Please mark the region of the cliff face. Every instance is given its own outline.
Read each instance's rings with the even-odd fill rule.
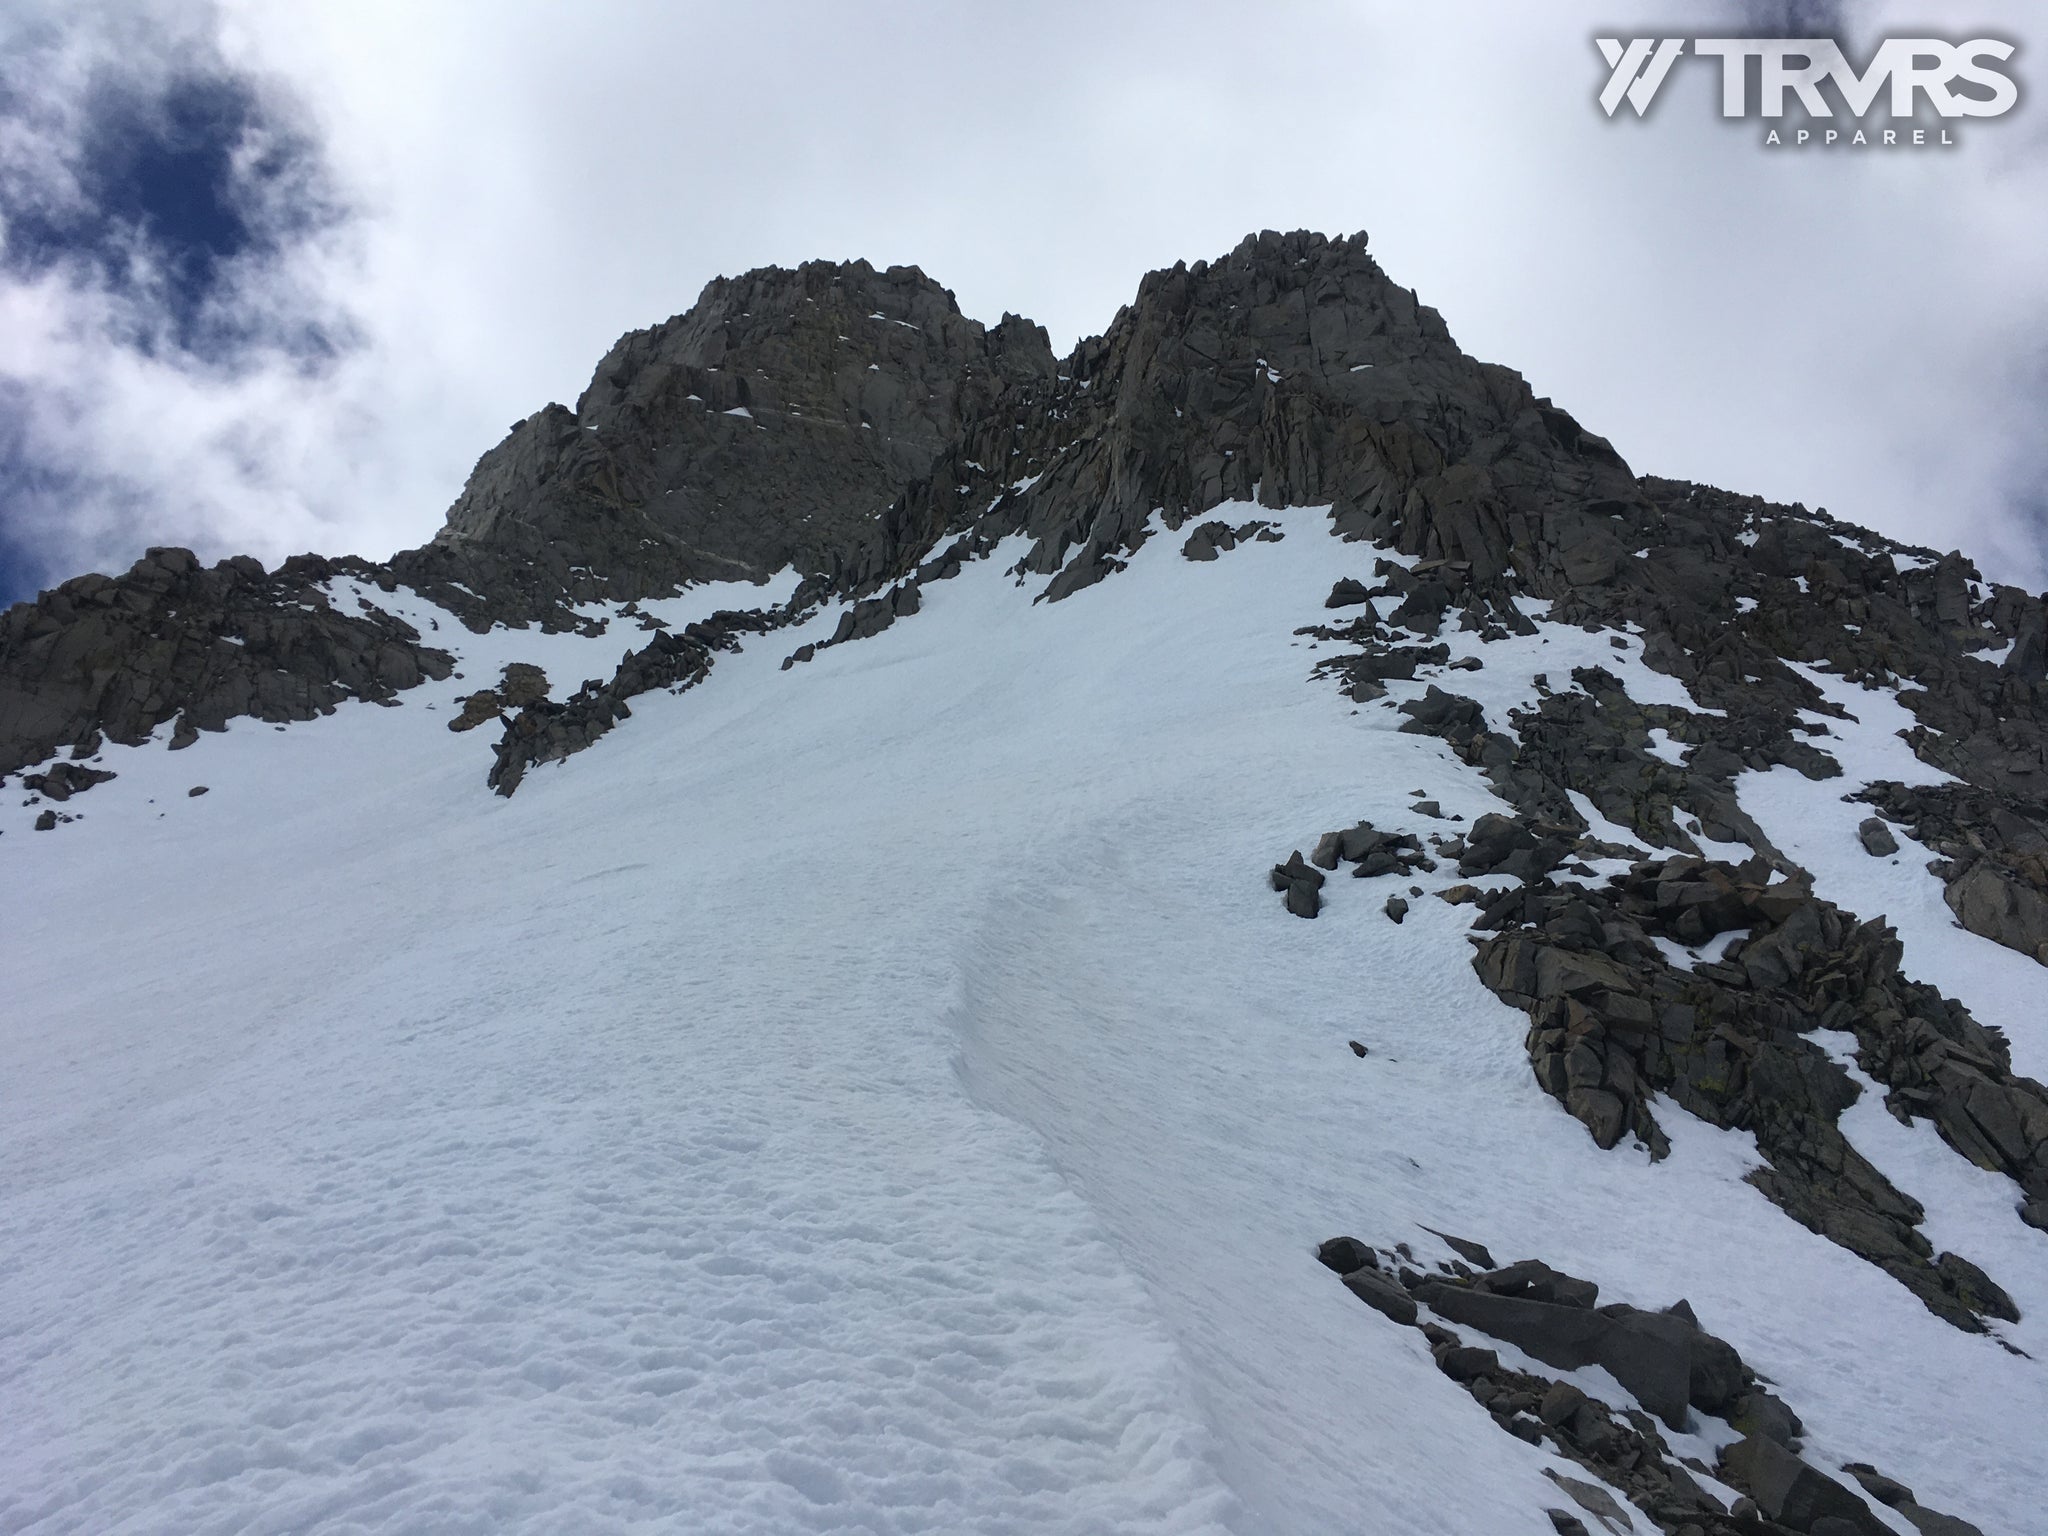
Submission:
[[[588,572],[606,595],[637,597],[693,579],[761,579],[792,563],[807,574],[837,575],[893,499],[1010,384],[1050,378],[1055,364],[1043,330],[1011,316],[991,332],[960,314],[952,296],[916,269],[818,263],[712,282],[691,312],[623,338],[601,362],[573,412],[553,405],[527,420],[482,459],[433,544],[411,562],[431,571],[436,557],[483,572],[487,588],[518,581],[507,568],[539,563],[567,587],[572,571]],[[535,603],[553,595],[544,587],[526,589]]]
[[[935,521],[950,520],[968,493],[947,491],[987,465],[998,481],[1015,480],[1007,465],[1038,477],[1021,522],[1039,541],[1031,569],[1059,570],[1077,545],[1084,559],[1065,590],[1104,574],[1108,557],[1132,539],[1155,508],[1172,524],[1231,498],[1272,506],[1332,504],[1348,532],[1397,538],[1403,551],[1446,559],[1490,583],[1519,561],[1532,570],[1554,562],[1566,580],[1596,580],[1614,570],[1604,503],[1643,508],[1643,493],[1612,448],[1530,391],[1517,373],[1466,357],[1435,312],[1388,278],[1367,252],[1365,238],[1269,233],[1247,239],[1222,260],[1152,273],[1102,336],[1081,343],[1050,391],[1021,392],[967,430],[947,476],[935,476],[928,508],[913,489],[902,541],[915,546]]]

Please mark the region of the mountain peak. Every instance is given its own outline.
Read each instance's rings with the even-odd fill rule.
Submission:
[[[620,340],[574,407],[547,405],[485,455],[437,540],[383,564],[300,556],[276,570],[155,549],[122,577],[82,576],[0,617],[0,848],[29,894],[0,933],[23,1026],[5,1041],[12,1284],[30,1398],[21,1508],[78,1529],[247,1524],[286,1508],[376,1524],[1223,1531],[1653,1529],[1670,1536],[1888,1529],[1859,1489],[1923,1530],[2028,1529],[2048,1338],[2048,1039],[2037,1005],[2048,937],[2048,602],[1815,511],[1643,474],[1509,369],[1478,361],[1354,239],[1266,232],[1217,259],[1152,273],[1104,331],[1058,361],[1028,320],[979,326],[916,269],[818,263],[718,280],[689,312]]]

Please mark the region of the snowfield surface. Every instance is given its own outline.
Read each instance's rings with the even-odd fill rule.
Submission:
[[[1333,1234],[1445,1254],[1423,1223],[1597,1279],[1607,1300],[1692,1304],[1805,1418],[1816,1464],[1868,1459],[1991,1533],[2038,1529],[2040,1425],[2048,1418],[2048,1275],[2005,1187],[1866,1098],[1843,1122],[1862,1150],[1937,1211],[1929,1235],[1981,1261],[2028,1315],[2003,1333],[2032,1360],[1946,1326],[1877,1270],[1796,1225],[1741,1181],[1756,1146],[1660,1104],[1673,1155],[1601,1150],[1532,1080],[1520,1016],[1484,991],[1469,967],[1471,909],[1423,897],[1398,927],[1380,909],[1408,880],[1333,878],[1319,921],[1286,916],[1266,871],[1335,826],[1454,832],[1408,809],[1419,789],[1466,822],[1499,804],[1435,739],[1397,734],[1396,700],[1357,708],[1308,674],[1329,585],[1378,558],[1309,510],[1278,515],[1287,536],[1194,565],[1157,537],[1118,575],[1051,606],[1003,574],[1021,545],[925,589],[922,613],[783,673],[784,655],[831,632],[838,609],[724,657],[696,690],[634,699],[631,722],[503,801],[484,788],[495,727],[451,735],[453,702],[517,659],[545,666],[559,699],[645,639],[625,621],[603,638],[467,632],[420,601],[368,593],[461,653],[463,677],[285,730],[246,720],[183,751],[112,749],[77,823],[32,835],[28,808],[0,809],[9,910],[0,941],[8,1001],[0,1048],[0,1532],[1409,1533],[1546,1536],[1557,1459],[1506,1434],[1430,1361],[1423,1338],[1359,1304],[1312,1255]],[[1872,694],[1848,780],[1745,779],[1743,802],[1837,901],[1900,924],[1912,967],[2010,1031],[2021,1064],[2048,1061],[2033,966],[1955,929],[1911,844],[1894,868],[1862,854],[1842,794],[1883,766],[1893,704]],[[1483,702],[1492,722],[1596,662],[1645,700],[1690,702],[1610,637],[1549,624],[1527,639],[1445,638],[1486,665],[1438,681]],[[659,609],[669,619],[782,597],[778,589],[703,587]]]

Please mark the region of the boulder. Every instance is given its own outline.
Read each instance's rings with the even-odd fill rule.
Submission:
[[[1343,1284],[1352,1294],[1395,1322],[1404,1325],[1414,1325],[1419,1315],[1417,1303],[1397,1282],[1372,1267],[1363,1266],[1343,1276]]]
[[[1497,1295],[1512,1296],[1561,1305],[1591,1308],[1597,1303],[1598,1284],[1562,1273],[1537,1260],[1524,1260],[1475,1276],[1471,1282],[1472,1289]]]
[[[1678,1312],[1651,1312],[1621,1304],[1594,1310],[1584,1291],[1563,1290],[1584,1298],[1577,1306],[1533,1299],[1530,1293],[1541,1288],[1560,1295],[1559,1284],[1544,1277],[1556,1273],[1538,1265],[1510,1282],[1521,1294],[1502,1294],[1481,1286],[1523,1268],[1516,1265],[1463,1286],[1428,1279],[1413,1290],[1416,1298],[1449,1321],[1480,1330],[1564,1371],[1596,1364],[1608,1370],[1646,1409],[1674,1429],[1685,1429],[1689,1407],[1724,1413],[1748,1385],[1750,1375],[1731,1346],[1700,1329],[1688,1316]],[[1569,1288],[1587,1285],[1559,1275]]]
[[[1889,1507],[1898,1507],[1905,1504],[1915,1502],[1912,1490],[1866,1463],[1847,1463],[1842,1469],[1849,1473],[1870,1497]]]
[[[22,776],[23,787],[57,803],[63,803],[98,784],[112,780],[117,776],[113,771],[92,768],[75,761],[57,761],[42,772]]]
[[[1612,1318],[1610,1331],[1599,1341],[1596,1358],[1646,1409],[1674,1429],[1685,1429],[1694,1376],[1693,1361],[1700,1330],[1676,1315],[1630,1309]]]
[[[1204,562],[1217,560],[1219,552],[1233,549],[1237,541],[1230,527],[1218,519],[1199,524],[1182,544],[1183,556],[1191,561]]]
[[[1764,1517],[1800,1532],[1813,1532],[1818,1521],[1827,1517],[1846,1522],[1862,1536],[1888,1536],[1890,1527],[1873,1514],[1862,1498],[1811,1466],[1777,1441],[1754,1434],[1720,1452],[1721,1476],[1753,1498]]]
[[[1440,1369],[1454,1381],[1468,1383],[1483,1377],[1497,1375],[1501,1368],[1497,1352],[1486,1348],[1460,1345],[1451,1347],[1443,1352],[1438,1361]]]
[[[1295,916],[1312,919],[1318,915],[1321,903],[1320,892],[1324,882],[1324,875],[1309,865],[1297,849],[1286,862],[1273,868],[1271,882],[1274,890],[1283,894],[1287,910]]]
[[[1961,877],[1949,883],[1943,896],[1962,927],[2038,960],[2048,961],[2048,896],[2006,873],[1988,859],[1976,862]]]
[[[1587,1399],[1584,1391],[1569,1383],[1559,1382],[1553,1384],[1544,1395],[1538,1407],[1538,1416],[1546,1425],[1560,1425],[1570,1420]]]
[[[1616,1536],[1626,1536],[1636,1528],[1626,1509],[1609,1490],[1599,1484],[1566,1476],[1546,1467],[1544,1473],[1583,1510],[1592,1515],[1602,1528]]]
[[[1341,1236],[1327,1240],[1319,1246],[1317,1253],[1318,1261],[1341,1276],[1362,1269],[1377,1269],[1377,1258],[1372,1249],[1353,1236]]]
[[[1765,1390],[1753,1389],[1739,1395],[1725,1414],[1730,1426],[1747,1436],[1761,1436],[1789,1448],[1795,1446],[1803,1432],[1803,1423],[1784,1402]]]
[[[1922,1536],[1986,1536],[1981,1528],[1963,1519],[1929,1509],[1913,1501],[1897,1506],[1898,1512],[1908,1520]]]

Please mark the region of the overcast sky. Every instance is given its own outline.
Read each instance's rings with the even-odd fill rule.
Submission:
[[[0,10],[0,602],[84,569],[120,570],[151,543],[275,559],[305,549],[382,555],[430,537],[478,455],[548,399],[572,402],[615,337],[687,308],[713,275],[819,257],[919,264],[985,322],[1014,309],[1046,324],[1059,350],[1103,328],[1149,268],[1219,254],[1257,228],[1369,231],[1381,264],[1440,311],[1468,352],[1515,367],[1645,470],[1813,504],[1913,541],[1966,548],[1996,578],[2048,586],[2048,123],[2029,97],[2001,121],[1960,120],[1953,150],[1766,150],[1759,123],[1720,123],[1712,65],[1676,70],[1646,121],[1604,118],[1593,99],[1607,74],[1593,37],[1818,28],[1864,45],[1882,35],[2004,36],[2025,82],[2044,28],[2037,6],[1965,0],[1937,7],[1781,5],[1128,3],[722,4],[193,0],[180,4],[10,0]]]

